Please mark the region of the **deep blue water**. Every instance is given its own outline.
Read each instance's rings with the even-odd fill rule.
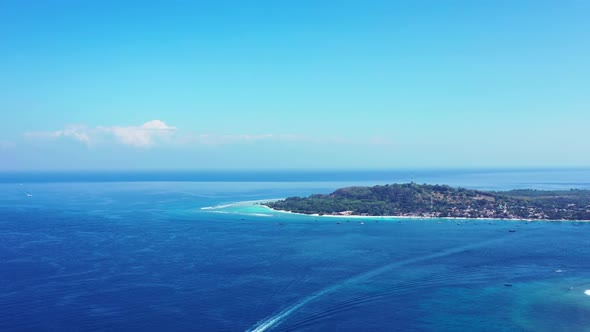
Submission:
[[[485,171],[414,171],[348,172],[226,173],[144,173],[140,175],[85,173],[2,174],[0,188],[0,331],[242,331],[246,330],[339,331],[590,331],[590,297],[583,292],[590,288],[590,225],[567,222],[533,222],[426,220],[350,221],[275,213],[248,204],[202,209],[237,202],[324,192],[346,185],[408,181],[442,183],[494,190],[517,188],[590,188],[590,170]]]

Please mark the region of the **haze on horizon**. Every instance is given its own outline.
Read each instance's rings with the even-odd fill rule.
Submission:
[[[265,1],[99,1],[8,1],[0,2],[0,146],[0,170],[161,169],[324,168],[589,167],[590,81],[590,1],[561,1]]]

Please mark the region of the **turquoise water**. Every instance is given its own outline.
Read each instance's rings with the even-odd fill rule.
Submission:
[[[243,181],[105,182],[50,181],[22,181],[3,181],[0,190],[0,331],[196,331],[290,330],[295,331],[590,331],[590,296],[583,293],[590,288],[590,225],[567,222],[539,222],[439,220],[369,220],[323,218],[278,213],[250,204],[233,203],[329,191],[344,185],[372,182],[387,183],[386,179],[359,180],[357,175],[326,182],[321,174],[312,174],[313,181]],[[429,174],[437,183],[462,182],[464,186],[492,188],[533,187],[587,187],[587,172],[571,173],[566,172],[494,173],[475,174]]]

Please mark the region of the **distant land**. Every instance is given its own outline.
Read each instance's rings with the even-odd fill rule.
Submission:
[[[437,185],[407,183],[401,184],[378,185],[371,187],[357,186],[338,189],[330,194],[315,194],[308,197],[289,197],[283,200],[262,203],[272,209],[304,214],[331,215],[420,217],[443,218],[479,218],[502,219],[559,220],[590,220],[590,190],[580,190],[576,189],[553,191],[522,189],[506,191],[485,191],[456,188],[445,185]]]

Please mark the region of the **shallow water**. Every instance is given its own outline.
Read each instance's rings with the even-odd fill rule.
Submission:
[[[0,331],[77,331],[81,330],[212,331],[274,330],[321,331],[330,330],[447,331],[590,331],[590,296],[583,293],[590,288],[590,236],[589,224],[499,221],[411,220],[365,221],[324,218],[276,213],[253,205],[230,205],[215,209],[201,209],[230,203],[328,191],[357,181],[318,182],[289,182],[45,182],[3,183],[0,189]],[[551,182],[553,186],[573,186],[570,179],[546,176],[544,183]],[[504,188],[518,187],[505,178],[495,175]],[[493,177],[481,175],[485,187],[493,186]]]

